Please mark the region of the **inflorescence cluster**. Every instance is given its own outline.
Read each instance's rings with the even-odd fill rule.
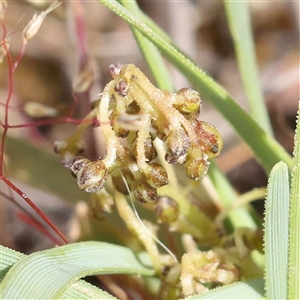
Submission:
[[[207,173],[209,165],[208,159],[218,155],[222,147],[222,139],[215,127],[198,119],[201,111],[201,99],[199,93],[189,88],[183,88],[174,93],[156,88],[142,72],[134,64],[112,64],[109,70],[113,80],[108,83],[101,94],[96,106],[89,116],[97,119],[101,127],[106,144],[106,155],[95,161],[91,161],[83,156],[76,156],[84,148],[82,143],[81,136],[86,126],[82,123],[74,134],[65,140],[55,144],[55,151],[62,155],[63,160],[77,179],[78,187],[87,192],[96,192],[103,188],[110,174],[114,187],[123,194],[127,194],[128,190],[124,183],[122,176],[124,176],[133,195],[139,202],[151,202],[157,200],[157,189],[168,184],[168,175],[166,170],[157,159],[156,139],[163,141],[165,148],[165,161],[170,164],[182,164],[188,177],[194,180],[199,180]]]

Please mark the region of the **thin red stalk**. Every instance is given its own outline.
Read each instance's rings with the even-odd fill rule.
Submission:
[[[12,183],[9,179],[2,175],[1,174],[0,179],[3,181],[13,190],[27,202],[36,212],[54,231],[55,232],[59,235],[62,240],[67,244],[70,242],[68,240],[64,235],[51,221],[36,205],[32,202],[28,196]]]
[[[53,243],[60,246],[64,244],[59,240],[54,237],[42,224],[30,216],[25,215],[27,214],[19,213],[18,216],[20,220],[36,229],[40,232],[45,236],[49,238]]]
[[[14,110],[19,111],[23,109],[19,106],[17,105],[16,105],[9,105],[9,109],[12,110]],[[6,104],[7,103],[0,102],[1,107],[2,106],[5,106]]]
[[[5,43],[3,47],[4,47],[7,54],[6,56],[8,64],[9,82],[8,94],[6,103],[5,104],[5,112],[4,121],[3,132],[1,140],[0,159],[0,174],[2,177],[3,172],[3,168],[4,152],[5,142],[8,129],[8,121],[9,103],[12,95],[13,87],[13,80],[12,61],[11,56],[7,48]]]
[[[69,243],[67,239],[64,235],[50,220],[30,199],[30,198],[16,186],[7,178],[3,175],[4,169],[4,151],[6,138],[8,129],[15,127],[9,125],[9,110],[10,106],[9,104],[11,100],[13,89],[13,74],[17,67],[20,61],[23,56],[25,50],[26,44],[23,44],[20,52],[14,64],[8,50],[7,43],[3,42],[3,47],[8,65],[8,76],[9,81],[8,92],[5,104],[4,105],[4,121],[1,125],[3,129],[1,140],[0,151],[0,180],[6,183],[9,188],[15,192],[33,208],[36,212],[52,229],[65,243]],[[1,20],[2,34],[3,41],[5,41],[7,30],[2,18]],[[42,225],[33,218],[35,226],[38,226],[39,230],[45,230]],[[23,125],[22,127],[27,127]],[[49,235],[49,233],[46,234]]]
[[[14,61],[13,71],[14,73],[20,61],[23,56],[26,46],[25,42],[24,44],[23,42],[21,50],[15,62]]]
[[[75,18],[75,23],[77,35],[79,52],[80,54],[80,61],[86,63],[87,63],[87,57],[86,42],[86,38],[85,31],[86,33],[84,16],[83,10],[84,11],[82,0],[78,2],[74,2]]]
[[[51,239],[55,244],[60,245],[63,243],[54,237],[45,227],[42,223],[41,223],[33,216],[31,212],[28,211],[16,201],[12,195],[8,195],[1,191],[0,190],[0,194],[10,201],[16,206],[20,209],[21,213],[17,216],[24,222],[25,222],[41,232]],[[9,190],[10,194],[12,192],[10,188]]]
[[[73,101],[71,108],[70,106],[70,110],[67,116],[69,118],[73,115],[76,109],[77,108],[80,101],[80,99],[78,95],[74,92],[73,91],[72,95],[74,99],[74,103]]]

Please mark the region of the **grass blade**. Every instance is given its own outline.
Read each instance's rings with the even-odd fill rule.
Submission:
[[[294,159],[294,166],[292,171],[291,190],[290,208],[289,233],[289,260],[288,277],[289,281],[288,292],[288,299],[300,299],[300,123],[299,119],[300,111],[300,101],[299,103],[298,114],[296,134],[295,138]]]
[[[289,205],[289,186],[288,169],[285,163],[281,162],[274,166],[271,172],[269,180],[265,211],[265,233],[264,237],[265,255],[265,270],[266,292],[267,299],[287,299],[287,281],[288,249],[288,237]]]
[[[112,299],[112,300],[116,298],[105,292],[82,280],[79,280],[71,285],[61,296],[62,299]],[[26,255],[0,245],[0,252],[1,256],[0,265],[0,283],[10,268],[17,262],[25,258]],[[2,297],[2,290],[1,295]]]
[[[68,245],[34,253],[16,262],[7,273],[0,285],[1,295],[4,299],[59,299],[69,286],[80,278],[88,275],[111,274],[135,274],[149,276],[155,274],[152,270],[144,266],[133,252],[127,248],[110,244],[99,242],[82,242]]]
[[[247,1],[238,1],[224,0],[229,27],[232,35],[238,64],[244,87],[250,107],[252,116],[268,134],[272,136],[273,133],[264,99],[260,83],[259,84],[258,73],[255,54],[253,37],[251,27],[250,14]]]

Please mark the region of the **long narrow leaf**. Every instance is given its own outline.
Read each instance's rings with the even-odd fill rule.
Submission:
[[[289,263],[288,276],[289,280],[288,293],[288,299],[300,299],[300,119],[300,101],[299,103],[298,114],[296,134],[295,140],[294,157],[294,165],[292,173],[291,194],[290,206],[289,239]]]
[[[272,136],[273,133],[263,95],[260,83],[259,83],[256,59],[255,54],[253,37],[251,27],[251,23],[248,1],[238,1],[224,0],[229,27],[232,35],[239,68],[243,83],[250,107],[252,116],[268,134]]]
[[[80,278],[90,275],[109,274],[122,274],[153,275],[153,271],[143,265],[139,259],[132,251],[127,248],[115,245],[99,242],[84,242],[64,246],[48,250],[37,252],[22,259],[13,265],[4,278],[0,285],[1,295],[4,299],[59,299],[69,286]]]
[[[281,162],[274,166],[271,172],[269,180],[265,211],[265,233],[264,237],[265,251],[265,261],[266,259],[265,270],[266,292],[267,299],[287,299],[287,276],[288,254],[288,232],[289,210],[289,186],[288,169],[285,163]]]
[[[190,59],[175,47],[134,16],[120,4],[113,0],[98,0],[138,30],[158,47],[169,60],[192,82],[206,100],[212,103],[231,124],[239,134],[251,148],[255,153],[257,157],[268,173],[274,165],[281,160],[287,163],[290,168],[292,165],[292,160],[289,154],[284,150],[282,146],[262,130],[260,126],[243,110],[237,105],[229,94],[195,65]]]
[[[71,285],[61,296],[62,299],[113,299],[117,299],[106,292],[99,289],[83,280],[79,280]],[[1,257],[0,262],[0,283],[4,277],[11,267],[17,262],[25,258],[26,255],[5,247],[0,246],[0,253]],[[1,300],[2,298],[2,290],[0,290],[1,294]]]

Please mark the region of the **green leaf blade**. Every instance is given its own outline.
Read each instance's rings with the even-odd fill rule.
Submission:
[[[100,242],[84,242],[64,246],[34,253],[19,261],[8,271],[0,286],[3,298],[24,299],[58,299],[67,288],[78,279],[89,275],[106,274],[135,274],[149,276],[154,273],[151,269],[145,268],[132,251],[127,248]]]
[[[291,190],[290,211],[289,230],[290,228],[289,237],[289,263],[288,276],[289,280],[288,293],[288,299],[300,299],[300,123],[299,119],[300,113],[300,101],[299,103],[296,134],[295,138],[294,157],[294,166],[292,170]]]
[[[264,237],[265,251],[265,258],[266,262],[265,269],[266,293],[267,299],[287,299],[287,281],[288,249],[288,240],[289,200],[289,186],[288,169],[285,163],[281,162],[274,166],[271,172],[269,180],[265,211],[265,233]]]
[[[273,136],[273,131],[270,122],[259,79],[255,54],[255,50],[250,17],[249,5],[247,1],[234,2],[229,0],[224,0],[229,27],[232,35],[238,64],[244,87],[247,96],[251,111],[251,115],[270,136]]]

